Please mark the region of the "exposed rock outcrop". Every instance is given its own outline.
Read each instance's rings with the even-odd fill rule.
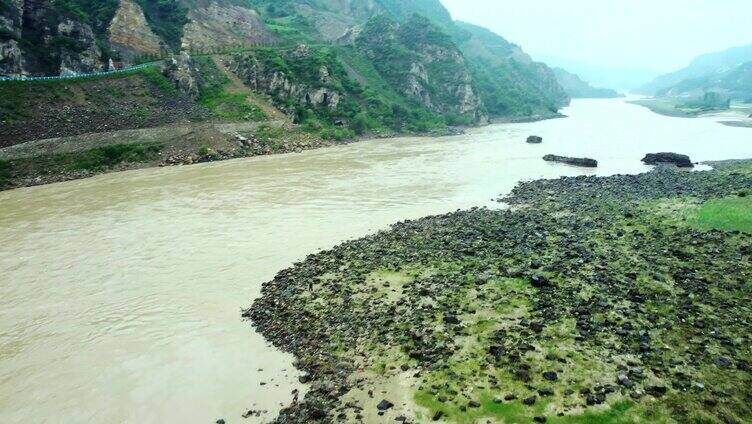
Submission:
[[[694,166],[688,155],[665,152],[661,152],[663,153],[647,154],[641,161],[648,165],[669,164],[673,164],[681,168],[690,168]]]
[[[414,15],[404,23],[400,23],[386,16],[378,16],[370,20],[360,32],[355,41],[357,47],[362,50],[389,82],[405,95],[417,101],[427,108],[442,113],[450,113],[473,116],[476,122],[486,120],[482,102],[475,89],[473,80],[464,57],[450,37],[443,32],[426,18]]]
[[[273,61],[269,61],[253,52],[234,56],[229,64],[231,71],[240,77],[246,85],[254,90],[266,93],[272,96],[278,106],[290,114],[294,113],[295,106],[312,107],[316,108],[321,107],[336,111],[343,95],[336,89],[328,68],[324,66],[319,66],[317,78],[312,78],[301,75],[294,75],[288,70],[279,67]],[[282,53],[283,60],[302,63],[314,60],[308,47],[303,44],[296,48]]]
[[[21,39],[21,13],[23,9],[23,2],[12,2],[0,8],[0,75],[19,75],[21,72],[21,65],[22,55],[19,43]]]
[[[182,52],[179,56],[166,60],[163,70],[163,74],[173,83],[178,91],[196,100],[200,95],[200,88],[202,81],[200,70],[195,65],[191,59],[190,55],[186,52]]]
[[[146,54],[157,55],[166,47],[161,39],[152,31],[147,22],[142,9],[134,0],[120,0],[120,5],[109,27],[110,38],[109,39],[112,49],[119,54],[122,61],[128,63],[132,63],[138,56]]]
[[[76,40],[76,44],[72,47],[63,47],[60,52],[60,75],[74,75],[82,73],[87,73],[104,70],[107,66],[102,63],[102,53],[97,43],[94,32],[90,26],[71,19],[67,19],[58,24],[57,33],[62,36],[72,40]]]
[[[256,11],[238,6],[224,6],[214,3],[207,7],[190,10],[189,16],[190,21],[185,28],[181,46],[185,49],[201,50],[215,46],[232,46],[240,44],[244,45],[273,42],[275,38],[267,29]]]
[[[561,163],[582,167],[587,167],[594,168],[598,166],[598,162],[596,160],[588,158],[579,158],[569,157],[554,155],[547,155],[543,158],[545,161]]]

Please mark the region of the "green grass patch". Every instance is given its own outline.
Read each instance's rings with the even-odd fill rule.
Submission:
[[[752,233],[752,198],[745,193],[744,197],[732,197],[728,198],[711,200],[706,202],[693,212],[689,222],[694,225],[704,229],[716,229],[732,231],[742,231]]]
[[[417,405],[426,409],[428,413],[418,418],[428,422],[441,410],[443,422],[463,424],[473,424],[488,419],[507,424],[525,424],[533,422],[533,418],[537,416],[546,416],[546,422],[556,424],[622,424],[645,423],[671,423],[675,421],[666,417],[661,408],[647,406],[627,400],[616,402],[607,409],[595,411],[591,410],[579,415],[551,416],[546,415],[547,403],[545,399],[538,398],[537,402],[531,406],[524,405],[520,400],[495,402],[493,393],[486,391],[478,393],[478,401],[481,406],[476,408],[462,407],[452,404],[439,402],[431,393],[424,391],[418,391],[414,398]]]
[[[244,93],[234,93],[228,92],[227,87],[230,83],[229,79],[216,65],[210,57],[195,57],[194,59],[201,70],[204,79],[200,93],[199,102],[216,116],[225,119],[231,120],[262,121],[268,118],[265,112],[259,107],[248,102],[248,95]]]
[[[248,103],[246,94],[232,94],[219,90],[202,94],[200,100],[201,104],[214,113],[218,117],[231,120],[262,121],[267,119],[267,116],[263,110],[257,106]]]
[[[135,71],[135,73],[139,73],[143,75],[149,81],[160,89],[169,93],[175,93],[178,91],[175,87],[160,71],[158,67],[152,66]]]
[[[70,171],[82,170],[95,171],[104,171],[122,163],[129,163],[146,162],[155,159],[161,151],[162,146],[157,144],[121,144],[92,149],[83,152],[61,155],[60,160],[65,163],[64,168]]]

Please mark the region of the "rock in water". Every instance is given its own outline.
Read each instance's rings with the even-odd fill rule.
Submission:
[[[538,144],[542,143],[543,139],[542,137],[532,135],[527,138],[527,143],[534,144]]]
[[[648,154],[641,160],[646,164],[650,165],[665,164],[673,164],[679,167],[690,168],[694,166],[689,157],[690,156],[674,153],[663,152],[663,153]]]
[[[553,155],[547,155],[542,158],[546,161],[563,163],[576,166],[594,168],[598,166],[598,162],[596,160],[588,158],[577,158],[561,156]]]

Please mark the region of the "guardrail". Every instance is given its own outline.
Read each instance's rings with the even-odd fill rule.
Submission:
[[[89,73],[76,74],[56,76],[41,76],[37,77],[29,76],[0,77],[0,81],[53,81],[62,80],[81,79],[120,74],[134,71],[154,66],[156,63],[148,63],[111,71],[105,71]]]

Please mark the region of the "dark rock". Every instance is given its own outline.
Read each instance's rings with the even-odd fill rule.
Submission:
[[[552,285],[551,284],[551,283],[545,276],[539,275],[535,275],[531,277],[531,284],[535,287],[540,288],[544,287]]]
[[[490,354],[497,360],[498,360],[506,354],[506,349],[502,346],[490,346],[489,349],[489,354]]]
[[[468,403],[468,407],[473,408],[478,408],[481,406],[480,402],[473,400],[472,400]]]
[[[543,376],[546,380],[551,381],[556,381],[558,380],[558,376],[556,372],[552,371],[548,371],[543,373]]]
[[[596,160],[588,158],[579,158],[569,157],[554,155],[547,155],[542,158],[546,161],[553,162],[563,163],[575,166],[583,167],[587,167],[594,168],[598,166],[598,162]]]
[[[448,324],[453,324],[457,325],[461,323],[461,321],[455,315],[447,314],[444,318],[444,322]]]
[[[543,416],[538,416],[534,417],[534,422],[539,423],[545,423],[547,422],[547,418]]]
[[[527,138],[527,143],[534,144],[539,144],[543,142],[543,138],[539,136],[536,136],[532,135]]]
[[[630,388],[634,387],[634,383],[630,380],[628,376],[624,374],[620,374],[617,379],[618,383],[623,386],[629,388]]]
[[[724,357],[720,357],[716,360],[716,364],[720,367],[726,368],[730,367],[734,364],[733,363],[729,358]]]
[[[650,386],[645,388],[645,392],[650,395],[654,397],[659,398],[663,396],[667,393],[667,387],[663,386]]]
[[[438,411],[433,415],[432,419],[433,421],[437,421],[441,419],[444,415],[444,412],[442,411]]]
[[[387,400],[383,400],[377,405],[377,409],[380,411],[384,411],[389,409],[393,407],[395,405],[394,404]]]
[[[648,154],[641,160],[646,164],[650,165],[667,164],[673,164],[679,167],[685,167],[689,168],[694,166],[689,157],[689,156],[680,154],[664,152],[662,153]]]
[[[552,388],[541,388],[543,389],[539,389],[538,392],[541,397],[553,396],[555,392],[554,391]]]
[[[526,397],[523,401],[523,404],[530,406],[534,405],[536,403],[537,397],[535,396],[531,396],[527,398]]]

